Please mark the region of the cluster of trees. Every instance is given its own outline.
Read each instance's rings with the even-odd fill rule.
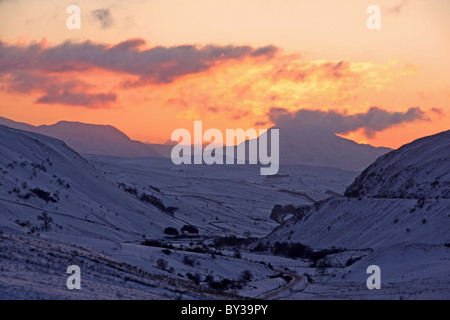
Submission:
[[[194,226],[189,225],[185,225],[181,228],[181,232],[184,234],[199,234],[199,229]],[[164,231],[165,234],[170,235],[176,236],[180,235],[180,233],[176,228],[172,227],[166,227]]]
[[[52,227],[53,223],[53,218],[49,216],[46,212],[41,213],[43,214],[37,216],[37,220],[43,222],[39,225],[36,225],[27,220],[23,221],[19,220],[15,220],[15,223],[20,226],[24,228],[28,228],[29,232],[33,233],[37,231],[50,231]],[[62,227],[58,225],[57,225],[56,226],[60,228]]]
[[[152,205],[160,210],[165,213],[173,216],[174,214],[178,209],[177,207],[170,206],[166,207],[160,199],[152,195],[150,195],[144,192],[140,195],[137,189],[137,188],[129,186],[123,183],[119,183],[119,187],[121,187],[124,191],[129,193],[135,196],[141,201]],[[160,193],[160,189],[150,186],[152,189]]]
[[[276,255],[283,256],[291,258],[299,258],[311,260],[314,264],[318,261],[326,257],[327,255],[339,253],[345,251],[344,249],[335,248],[327,249],[323,249],[315,250],[307,246],[300,243],[290,242],[275,242],[273,249],[273,253]]]

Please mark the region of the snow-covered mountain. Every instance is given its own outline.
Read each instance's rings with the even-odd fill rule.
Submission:
[[[370,295],[361,287],[360,289],[364,297],[393,297],[440,298],[450,299],[449,287],[450,283],[450,200],[448,196],[450,157],[450,131],[439,134],[417,140],[385,155],[364,171],[346,191],[346,197],[335,197],[301,209],[296,215],[274,230],[268,237],[259,241],[259,245],[269,247],[277,243],[300,243],[314,251],[324,253],[321,263],[329,267],[334,276],[326,279],[321,287],[310,287],[309,293],[326,297],[325,289],[342,285],[346,281],[356,281],[363,284],[366,268],[373,263],[380,266],[389,289]],[[290,298],[308,297],[308,290]],[[338,292],[334,297],[348,297],[345,292]]]
[[[150,146],[138,141],[132,140],[122,132],[113,126],[107,125],[97,125],[78,122],[61,121],[52,125],[33,126],[28,124],[17,122],[1,117],[0,118],[0,124],[17,129],[39,133],[59,139],[63,140],[68,146],[80,153],[89,154],[105,155],[130,158],[137,157],[158,157],[162,156]]]
[[[340,137],[330,132],[323,132],[315,130],[300,129],[296,130],[280,128],[280,163],[285,164],[303,164],[319,166],[327,166],[339,168],[345,170],[351,170],[358,171],[362,170],[380,156],[392,150],[392,149],[381,147],[376,147],[366,144],[359,144],[351,140]]]
[[[305,165],[337,168],[352,171],[361,171],[380,156],[385,154],[392,149],[381,147],[375,147],[365,144],[359,144],[351,140],[339,137],[333,133],[321,131],[315,128],[281,128],[279,142],[280,147],[279,160],[281,165]],[[52,125],[33,126],[0,117],[0,124],[14,128],[43,134],[63,140],[68,146],[81,153],[122,157],[126,158],[145,157],[162,157],[169,158],[174,144],[158,144],[144,143],[132,140],[122,132],[114,127],[107,125],[96,125],[77,122],[61,121]],[[226,147],[221,151],[217,151],[225,157],[233,148],[235,157],[237,157],[237,147]],[[246,145],[246,158],[248,162],[248,141],[242,143]],[[268,132],[270,142],[270,128]],[[269,153],[271,149],[269,144]]]
[[[279,128],[275,127],[270,129],[262,135],[267,135],[268,146],[269,154],[271,151],[270,143],[271,139],[271,129],[279,129],[279,161],[281,165],[297,165],[301,164],[313,166],[319,166],[339,168],[343,170],[360,171],[364,169],[379,157],[392,150],[384,147],[375,147],[365,144],[359,144],[351,140],[340,137],[331,132],[325,131],[321,131],[316,128]],[[244,142],[246,149],[246,159],[249,158],[248,153],[249,141]]]
[[[346,198],[337,197],[319,202],[276,229],[268,238],[272,241],[280,241],[289,240],[303,242],[318,247],[338,246],[362,248],[406,242],[424,242],[442,244],[450,241],[450,201],[448,197],[450,154],[449,150],[450,140],[450,130],[439,134],[414,141],[380,158],[360,175],[346,191]]]
[[[39,134],[13,129],[0,124],[0,206],[1,210],[0,221],[4,227],[31,229],[40,223],[36,218],[45,211],[61,229],[56,228],[55,232],[74,235],[87,233],[103,237],[132,240],[144,236],[161,236],[165,227],[180,224],[157,208],[120,189],[118,185],[94,167],[60,140]]]
[[[381,157],[365,170],[362,173],[348,188],[345,194],[349,196],[365,196],[373,198],[405,198],[422,199],[441,198],[450,199],[450,131],[446,131],[432,136],[419,139]]]

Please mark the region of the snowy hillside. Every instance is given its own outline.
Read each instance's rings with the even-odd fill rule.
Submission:
[[[61,121],[52,125],[33,126],[23,123],[16,122],[2,117],[0,117],[0,124],[14,128],[38,133],[57,138],[64,141],[70,147],[80,153],[89,154],[107,155],[130,158],[135,157],[159,157],[162,156],[150,146],[138,141],[134,141],[116,128],[108,125],[96,125],[77,122]]]
[[[74,234],[87,233],[111,237],[112,233],[119,239],[134,239],[139,236],[146,235],[150,236],[161,235],[165,226],[179,223],[155,207],[143,202],[119,189],[119,186],[91,165],[83,158],[59,140],[38,134],[17,130],[0,125],[0,190],[1,226],[29,229],[40,222],[35,219],[45,211],[52,217],[54,223],[62,226],[61,230],[55,228],[55,232]]]
[[[302,217],[293,218],[282,225],[266,238],[267,241],[276,242],[290,241],[299,242],[317,248],[325,248],[338,247],[358,249],[371,248],[406,243],[425,243],[443,245],[450,242],[450,201],[442,199],[438,200],[431,199],[423,201],[419,200],[391,199],[376,199],[364,198],[360,200],[356,199],[337,199],[327,200],[313,207]]]
[[[419,139],[381,157],[365,170],[347,189],[345,194],[351,197],[366,196],[374,198],[405,198],[422,199],[441,198],[450,199],[450,131],[446,131],[432,136]]]
[[[414,242],[442,244],[450,241],[450,226],[449,222],[450,204],[447,194],[450,183],[449,167],[450,161],[450,130],[433,136],[417,140],[380,158],[360,175],[346,191],[347,198],[335,198],[316,203],[305,211],[303,215],[298,215],[274,231],[267,239],[278,240],[287,240],[288,234],[292,240],[308,243],[317,247],[336,246],[364,248],[406,242]],[[403,227],[404,233],[400,232]]]
[[[308,289],[290,296],[290,298],[351,298],[347,290],[350,286],[349,281],[354,281],[355,294],[363,298],[450,298],[450,247],[450,200],[448,196],[450,158],[449,153],[450,135],[448,131],[412,142],[382,157],[361,174],[347,190],[347,198],[337,197],[319,202],[304,209],[276,229],[267,237],[258,241],[259,248],[273,248],[279,251],[282,243],[287,243],[282,247],[293,248],[295,243],[302,251],[297,255],[309,259],[316,257],[313,264],[325,266],[324,272],[315,279],[317,285],[311,285]],[[366,276],[365,268],[372,264],[380,265],[385,277],[385,290],[369,293],[363,284]]]

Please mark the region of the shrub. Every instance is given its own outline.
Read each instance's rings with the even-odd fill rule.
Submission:
[[[168,249],[163,249],[162,252],[166,255],[170,255],[171,253],[172,252]]]
[[[247,245],[252,243],[257,239],[255,238],[238,238],[235,236],[228,236],[226,237],[219,237],[215,239],[213,244],[211,245],[214,247],[220,249],[220,248],[229,247],[239,247],[245,245]]]
[[[223,279],[223,280],[219,282],[218,280],[216,283],[216,281],[209,283],[210,288],[216,290],[221,291],[228,290],[230,285],[232,284],[232,281],[228,279]]]
[[[150,188],[159,193],[161,193],[161,190],[159,188],[149,185]]]
[[[346,265],[347,267],[350,266],[356,262],[362,259],[362,255],[361,257],[354,258],[352,257],[347,260]]]
[[[425,203],[425,199],[418,199],[417,202],[416,206],[418,207],[416,208],[422,209],[424,207]]]
[[[193,226],[188,225],[184,225],[181,229],[182,234],[183,233],[187,232],[188,233],[194,234],[198,234],[199,232],[198,228],[197,228]]]
[[[250,251],[257,252],[263,252],[268,251],[269,247],[269,243],[263,244],[265,243],[259,242],[261,243],[258,243],[256,247],[253,247],[255,248]]]
[[[37,219],[43,222],[42,227],[43,230],[48,231],[51,229],[51,225],[53,221],[54,220],[50,217],[48,215],[46,212],[43,212],[42,215],[38,216]]]
[[[15,219],[15,223],[21,227],[25,227],[30,228],[31,226],[31,222],[27,220],[23,221],[17,219],[16,221]]]
[[[167,207],[165,212],[171,215],[175,215],[173,214],[179,209],[178,207],[170,206],[168,207]]]
[[[284,242],[282,243],[276,242],[274,246],[274,251],[272,252],[276,255],[284,256],[294,258],[306,258],[309,253],[310,253],[309,248],[305,246],[300,243],[292,243]]]
[[[138,195],[138,193],[137,189],[132,187],[124,186],[124,191],[125,191],[136,196]]]
[[[291,258],[297,258],[308,259],[314,262],[314,263],[330,254],[338,253],[343,251],[343,249],[336,249],[336,248],[317,250],[315,251],[309,247],[304,245],[300,243],[295,243],[281,242],[283,243],[275,242],[273,253],[276,255],[283,256]]]
[[[197,273],[193,275],[191,273],[187,273],[186,275],[188,278],[189,279],[194,282],[194,283],[198,285],[200,282],[200,275]]]
[[[45,166],[43,165],[45,164],[41,164],[34,162],[30,165],[34,168],[41,171],[46,172],[47,172],[47,170]]]
[[[168,266],[168,262],[165,260],[161,258],[157,260],[156,267],[161,270],[165,271],[166,270]]]
[[[50,192],[45,191],[38,188],[35,188],[31,190],[30,191],[40,198],[48,203],[49,201],[57,203],[56,202],[58,201],[53,197],[52,197]]]
[[[159,198],[146,194],[147,193],[142,193],[139,199],[144,202],[151,204],[159,209],[164,212],[165,212],[166,208]]]
[[[187,256],[184,256],[183,261],[184,264],[190,266],[194,266],[195,260],[194,258],[191,258]]]
[[[31,193],[27,193],[25,194],[19,194],[17,195],[20,199],[21,198],[25,200],[28,200],[32,195]]]
[[[205,282],[209,284],[213,283],[214,281],[214,277],[211,275],[207,275],[205,278]]]
[[[243,281],[247,282],[252,280],[253,279],[253,275],[250,270],[245,270],[241,273],[240,278],[240,280]]]
[[[179,235],[179,233],[177,229],[172,227],[167,227],[166,229],[165,227],[164,233],[168,235]]]
[[[140,244],[145,246],[158,247],[170,249],[174,249],[173,245],[161,242],[157,240],[152,240],[146,239],[142,241],[141,242]]]

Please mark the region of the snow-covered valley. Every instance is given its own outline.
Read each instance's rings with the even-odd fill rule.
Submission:
[[[391,185],[376,188],[396,195],[397,188],[393,177],[401,176],[401,163],[406,163],[419,178],[421,172],[430,171],[426,179],[436,191],[428,194],[423,184],[408,189],[408,198],[388,197],[371,193],[373,183],[364,181],[364,174],[355,180],[359,173],[332,168],[301,165],[282,166],[277,176],[260,176],[258,167],[249,165],[221,166],[194,165],[176,166],[165,158],[122,158],[94,155],[80,155],[59,140],[38,134],[0,126],[0,252],[1,258],[0,299],[244,299],[248,298],[287,299],[335,298],[352,299],[388,298],[393,299],[433,298],[448,299],[450,285],[449,224],[450,202],[444,189],[448,184],[448,133],[432,141],[433,149],[425,139],[422,146],[414,146],[422,154],[438,149],[435,161],[411,163],[391,160],[396,165],[382,175]],[[372,264],[379,265],[382,271],[382,290],[368,290],[366,268]],[[68,290],[66,286],[68,265],[81,266],[82,290]],[[306,247],[297,255],[281,250],[280,243],[297,243]],[[389,167],[379,161],[373,170]],[[352,190],[357,186],[364,194],[355,194]],[[390,153],[378,160],[391,159]],[[400,155],[411,154],[411,147]],[[439,175],[439,186],[434,183]]]

